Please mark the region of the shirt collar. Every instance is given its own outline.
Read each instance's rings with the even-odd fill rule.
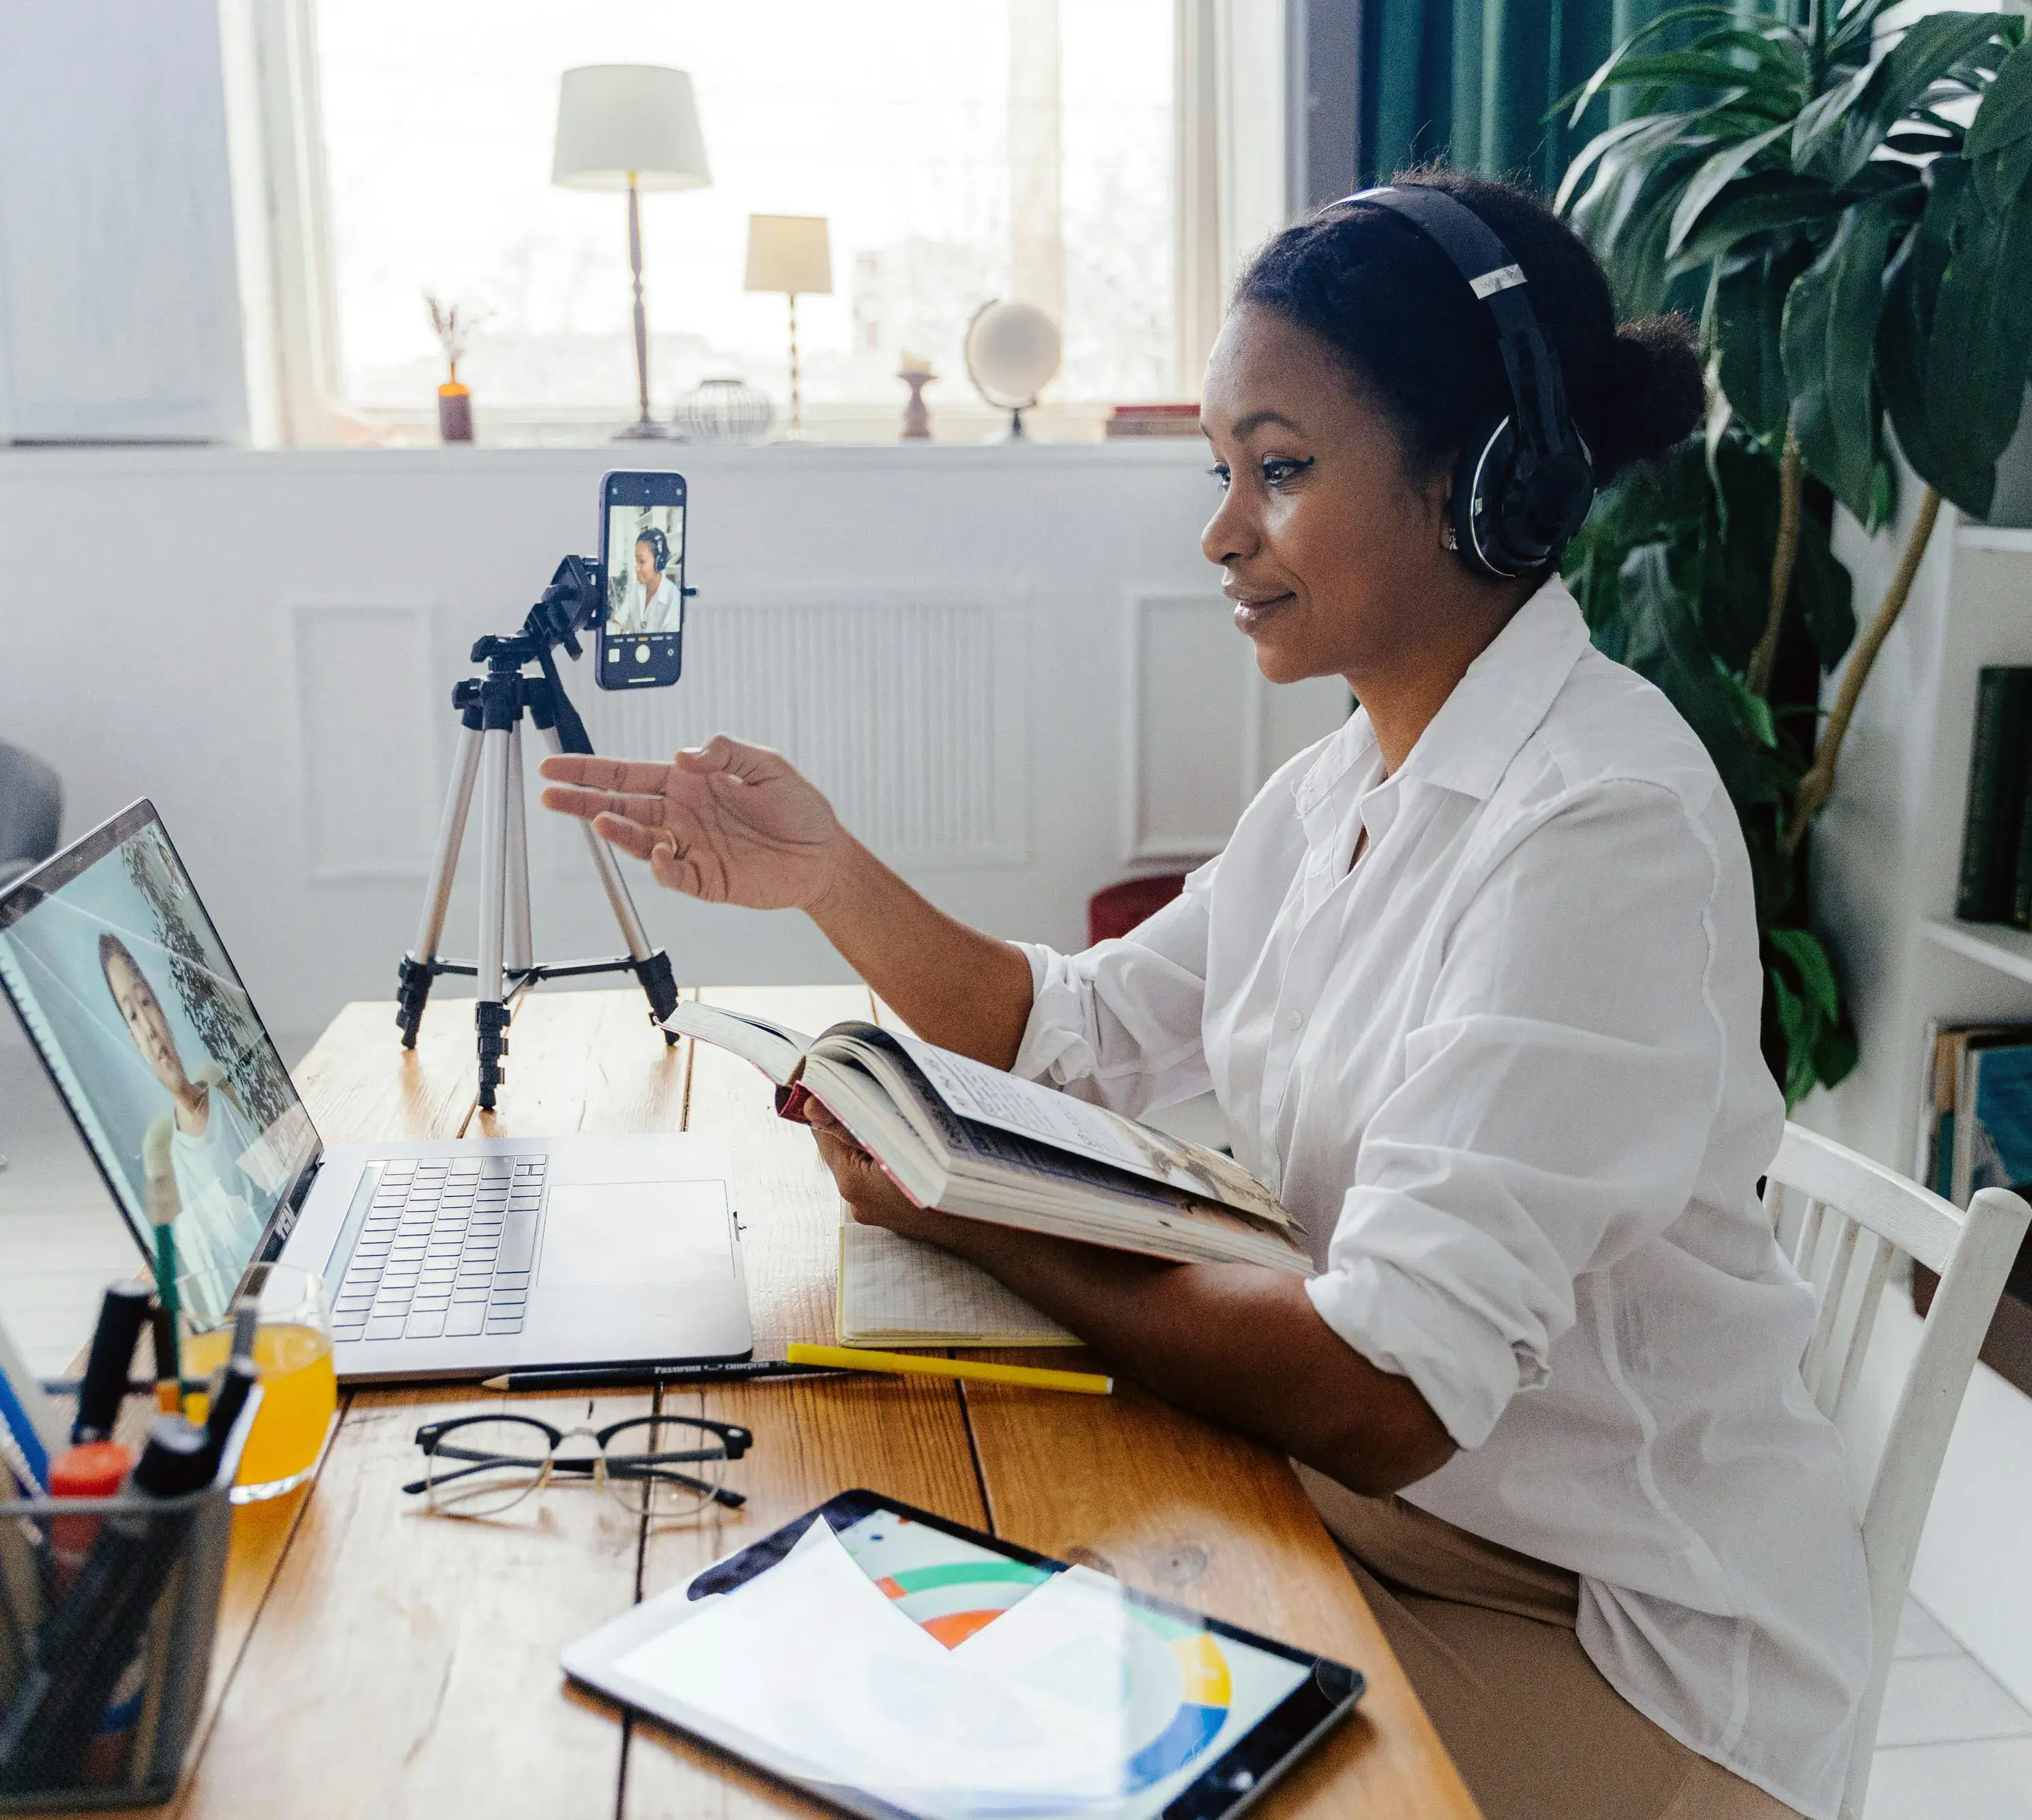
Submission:
[[[1421,779],[1481,798],[1489,795],[1523,744],[1543,719],[1574,667],[1590,645],[1587,629],[1575,601],[1556,576],[1530,596],[1470,666],[1424,732],[1396,777]],[[1337,783],[1375,749],[1376,735],[1365,711],[1358,709],[1295,787],[1296,807],[1303,817],[1322,803]]]

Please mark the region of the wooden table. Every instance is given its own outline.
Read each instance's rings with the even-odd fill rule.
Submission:
[[[412,1430],[431,1415],[514,1404],[568,1422],[650,1412],[650,1396],[501,1398],[462,1389],[353,1391],[316,1480],[291,1497],[238,1512],[206,1713],[177,1816],[723,1816],[825,1811],[722,1758],[568,1687],[557,1664],[566,1642],[847,1487],[868,1486],[1361,1668],[1369,1683],[1358,1712],[1264,1807],[1268,1815],[1473,1816],[1474,1807],[1285,1460],[1125,1388],[1108,1400],[872,1377],[733,1386],[666,1396],[664,1404],[751,1426],[757,1444],[734,1471],[749,1504],[693,1527],[649,1530],[588,1487],[548,1490],[525,1521],[493,1526],[432,1519],[398,1489],[418,1471]],[[517,1014],[499,1110],[475,1109],[470,1011],[450,999],[429,1010],[416,1052],[400,1050],[390,1003],[349,1005],[298,1071],[301,1084],[327,1142],[697,1128],[723,1133],[734,1154],[756,1347],[831,1337],[838,1198],[807,1135],[774,1117],[768,1085],[742,1062],[707,1046],[666,1048],[633,992],[537,996]],[[812,1030],[872,1009],[865,988],[708,989],[703,996]]]

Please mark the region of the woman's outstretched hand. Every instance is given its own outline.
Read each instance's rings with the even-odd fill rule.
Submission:
[[[813,909],[832,888],[851,843],[827,799],[777,753],[720,735],[700,748],[681,749],[669,764],[570,754],[551,756],[542,761],[544,807],[588,820],[599,835],[648,865],[659,884],[701,899],[760,909]]]

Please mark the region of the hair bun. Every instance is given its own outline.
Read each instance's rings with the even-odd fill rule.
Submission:
[[[1704,379],[1692,326],[1683,316],[1667,314],[1624,324],[1615,334],[1601,357],[1581,428],[1590,446],[1597,476],[1604,481],[1631,462],[1655,459],[1692,434],[1703,420],[1706,404]]]

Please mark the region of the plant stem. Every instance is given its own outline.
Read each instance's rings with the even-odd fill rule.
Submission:
[[[1746,674],[1747,687],[1761,698],[1768,697],[1799,547],[1802,484],[1801,450],[1791,424],[1788,420],[1780,462],[1780,522],[1771,570],[1767,619],[1762,634],[1751,656]]]
[[[1796,790],[1785,838],[1788,854],[1797,852],[1810,824],[1832,794],[1840,751],[1860,694],[1882,645],[1903,608],[1932,534],[1941,501],[1937,490],[1927,487],[1896,571],[1877,611],[1851,655],[1834,706],[1817,746],[1814,761]]]

